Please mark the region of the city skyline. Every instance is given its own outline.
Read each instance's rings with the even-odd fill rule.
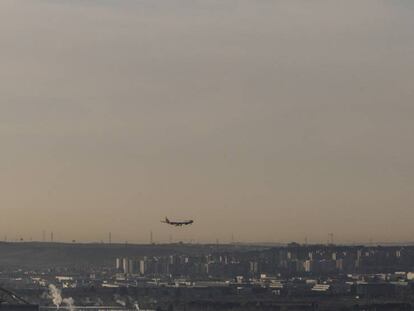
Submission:
[[[53,232],[55,241],[105,241],[112,231],[112,241],[148,242],[152,230],[154,241],[173,241],[229,242],[234,234],[236,241],[259,242],[325,242],[333,232],[337,243],[396,242],[414,242],[414,188],[413,100],[414,62],[414,3],[406,0],[388,1],[377,0],[357,1],[299,0],[279,1],[217,0],[207,1],[59,0],[2,0],[0,5],[0,133],[2,148],[0,155],[0,234],[10,239],[43,239],[42,231]],[[195,219],[191,228],[169,228],[159,222],[167,216],[176,219]]]

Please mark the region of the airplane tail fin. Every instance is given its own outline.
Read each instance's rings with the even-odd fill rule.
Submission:
[[[166,217],[165,216],[165,221],[166,223],[170,223],[169,219]]]

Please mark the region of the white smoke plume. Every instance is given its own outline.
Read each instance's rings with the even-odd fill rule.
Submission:
[[[115,293],[114,298],[115,302],[120,305],[124,307],[126,307],[127,303],[120,295],[116,294]]]
[[[126,307],[126,302],[122,300],[118,299],[117,298],[116,303],[124,307]]]
[[[61,292],[55,285],[51,284],[49,286],[49,296],[56,308],[59,309],[61,304],[62,304],[63,298],[62,300]]]
[[[66,305],[68,310],[73,311],[75,310],[75,302],[73,298],[71,297],[69,298],[65,298],[62,300],[63,304],[65,304]]]

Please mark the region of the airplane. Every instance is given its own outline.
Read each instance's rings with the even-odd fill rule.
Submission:
[[[181,221],[171,221],[166,217],[164,221],[160,221],[163,223],[174,226],[178,227],[183,226],[191,225],[195,222],[193,220]]]

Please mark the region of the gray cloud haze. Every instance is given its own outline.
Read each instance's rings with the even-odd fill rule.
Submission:
[[[229,241],[231,234],[244,241],[286,241],[293,240],[326,241],[329,232],[334,232],[339,242],[376,240],[381,241],[412,240],[414,208],[414,7],[413,1],[351,0],[119,0],[1,0],[0,5],[0,227],[0,234],[8,234],[10,239],[20,237],[40,239],[42,230],[53,230],[57,239],[91,241],[103,240],[111,230],[115,241],[147,242],[152,229],[156,240],[168,240],[169,234],[180,240]],[[172,218],[194,218],[197,223],[189,229],[179,230],[164,227],[158,220],[168,215]]]

